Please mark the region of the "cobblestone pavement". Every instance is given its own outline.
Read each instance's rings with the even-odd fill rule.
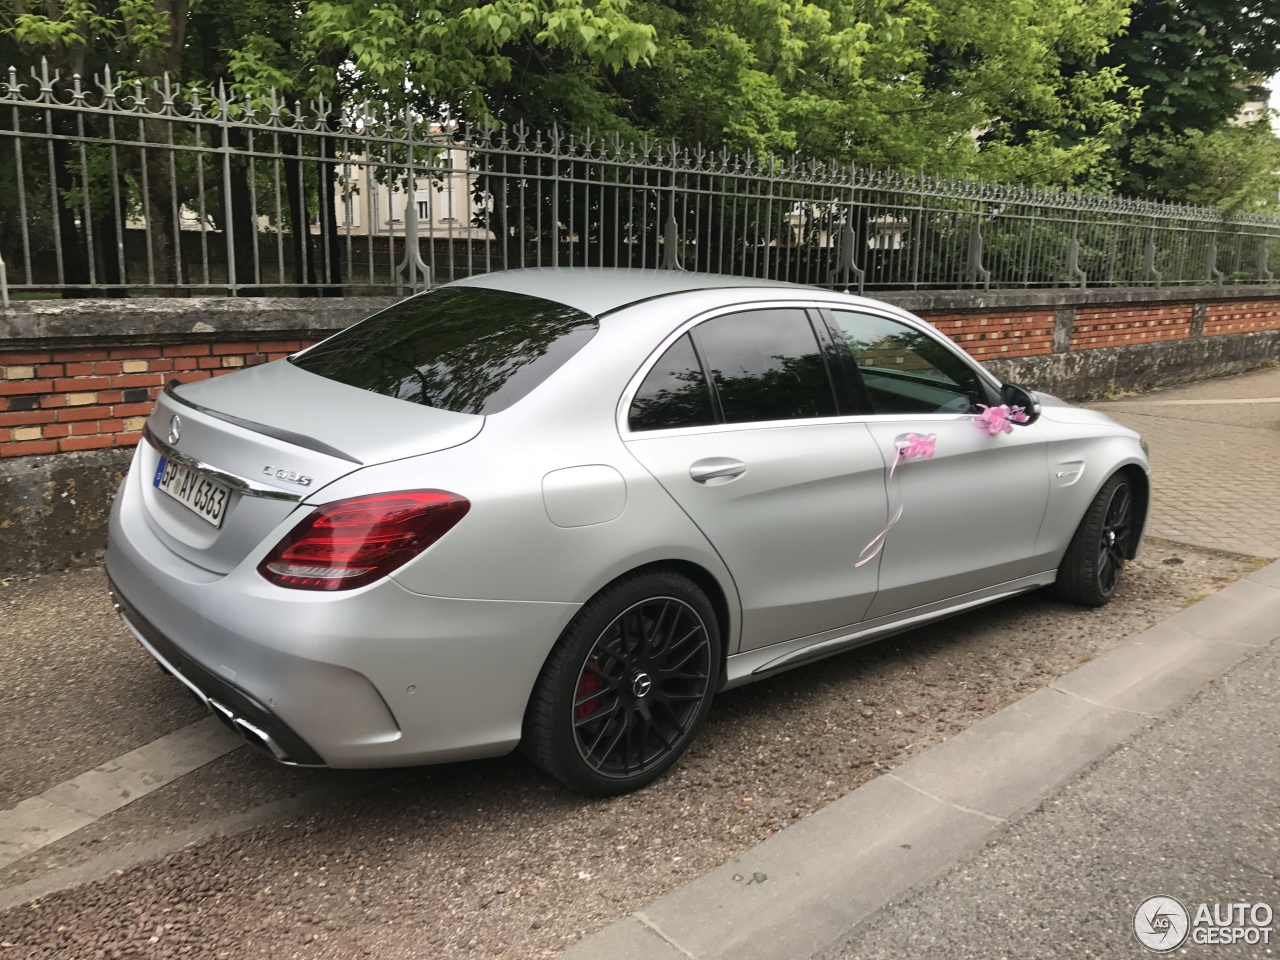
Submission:
[[[1280,557],[1280,365],[1247,374],[1153,392],[1136,398],[1092,405],[1143,434],[1150,447],[1155,500],[1147,531],[1149,535],[1195,545],[1272,558]]]

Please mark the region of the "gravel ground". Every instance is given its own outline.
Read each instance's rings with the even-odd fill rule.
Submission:
[[[110,602],[103,570],[95,568],[21,579],[0,579],[0,686],[0,730],[4,731],[0,784],[0,810],[205,716],[204,708],[162,672],[118,620]]]
[[[554,956],[574,940],[640,907],[855,788],[916,752],[951,735],[1260,565],[1249,559],[1150,540],[1141,559],[1130,566],[1116,601],[1098,612],[1066,607],[1041,594],[1025,596],[722,695],[687,757],[671,774],[639,794],[607,800],[584,800],[555,787],[518,757],[400,772],[379,789],[303,818],[193,847],[175,856],[0,914],[0,957],[348,958],[529,958]]]

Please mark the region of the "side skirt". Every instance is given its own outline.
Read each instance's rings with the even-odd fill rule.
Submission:
[[[870,621],[733,655],[727,658],[725,690],[738,686],[896,634],[1037,588],[1051,584],[1056,580],[1056,569],[1044,572]]]

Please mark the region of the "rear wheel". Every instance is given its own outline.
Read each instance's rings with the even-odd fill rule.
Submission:
[[[1088,607],[1098,607],[1108,602],[1114,594],[1131,547],[1130,541],[1134,531],[1134,499],[1132,483],[1122,474],[1116,474],[1107,481],[1094,499],[1081,522],[1059,568],[1055,591],[1063,599]]]
[[[562,635],[545,665],[528,708],[523,748],[539,766],[575,791],[596,795],[620,794],[646,785],[670,767],[687,748],[711,705],[720,663],[720,639],[715,614],[706,597],[690,579],[671,571],[637,573],[608,586],[582,609]]]

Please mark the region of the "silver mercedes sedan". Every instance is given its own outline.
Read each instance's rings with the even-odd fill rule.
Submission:
[[[532,269],[478,276],[413,297],[284,360],[163,391],[113,508],[107,566],[115,606],[145,649],[228,724],[283,763],[340,767],[394,766],[500,755],[520,746],[543,770],[577,791],[605,796],[637,788],[666,771],[690,745],[717,692],[993,601],[1045,586],[1076,604],[1103,605],[1139,546],[1149,497],[1148,463],[1138,434],[1097,413],[998,380],[925,322],[886,303],[797,285],[674,271]]]

